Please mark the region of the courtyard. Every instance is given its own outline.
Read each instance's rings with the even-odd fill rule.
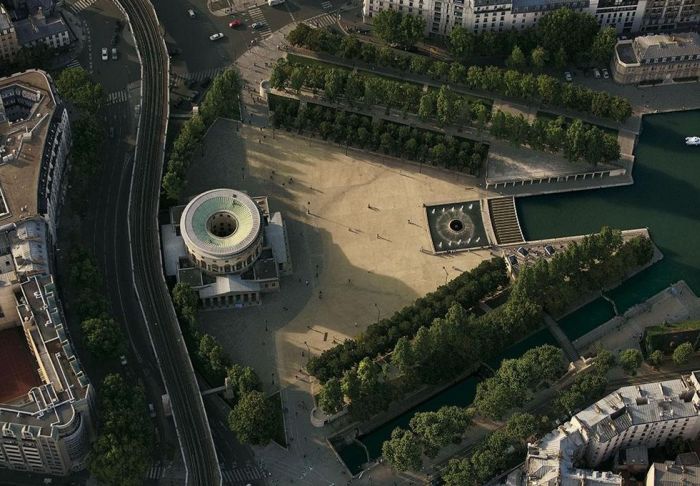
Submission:
[[[438,256],[429,253],[432,247],[423,206],[459,200],[478,200],[482,195],[471,178],[429,167],[421,167],[355,151],[349,151],[325,142],[301,138],[289,133],[241,125],[234,121],[218,120],[209,131],[202,151],[193,160],[185,193],[187,198],[212,188],[225,187],[243,190],[252,196],[267,195],[274,210],[282,212],[286,222],[294,270],[293,275],[281,278],[281,292],[264,295],[262,306],[201,312],[199,318],[202,329],[216,337],[235,361],[253,366],[263,380],[267,392],[289,384],[304,387],[306,377],[302,371],[310,354],[316,354],[360,333],[369,325],[401,308],[490,256],[488,251],[457,252]]]

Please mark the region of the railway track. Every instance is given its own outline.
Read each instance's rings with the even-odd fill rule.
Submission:
[[[177,434],[185,465],[188,485],[214,486],[221,484],[222,479],[211,432],[198,386],[163,275],[158,228],[158,211],[168,112],[168,59],[159,23],[153,8],[148,0],[117,0],[128,17],[136,42],[142,69],[142,103],[130,192],[129,211],[129,237],[134,286],[166,390],[170,398]]]

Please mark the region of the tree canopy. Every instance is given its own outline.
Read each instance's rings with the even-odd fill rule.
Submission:
[[[229,415],[229,426],[241,442],[254,445],[266,445],[273,437],[275,433],[275,411],[262,392],[255,390],[242,396]]]
[[[372,24],[374,29],[374,33],[383,41],[390,44],[408,47],[415,45],[424,35],[425,25],[425,21],[421,15],[405,15],[394,10],[384,10],[376,13],[372,17]]]

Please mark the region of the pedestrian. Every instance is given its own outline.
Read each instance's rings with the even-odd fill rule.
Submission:
[[[305,282],[306,287],[307,286],[309,285],[309,281],[307,279]]]

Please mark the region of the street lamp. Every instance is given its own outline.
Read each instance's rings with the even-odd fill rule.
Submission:
[[[449,275],[447,270],[446,269],[444,265],[442,268],[445,272],[446,277],[445,278],[445,284],[447,284],[448,276]]]
[[[378,307],[377,303],[374,303],[374,305],[377,310],[377,322],[379,322],[380,314],[380,309]]]

